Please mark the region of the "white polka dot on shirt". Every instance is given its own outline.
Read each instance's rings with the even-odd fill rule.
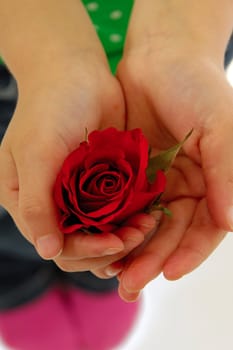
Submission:
[[[118,10],[115,10],[111,12],[109,16],[112,20],[117,20],[121,18],[123,14],[122,11]]]
[[[110,41],[114,43],[118,43],[122,41],[122,39],[123,39],[121,35],[117,33],[112,33],[114,34],[110,34],[109,39]]]
[[[86,7],[89,12],[93,12],[98,10],[99,6],[100,5],[96,2],[89,2],[91,3],[87,3],[86,6]]]

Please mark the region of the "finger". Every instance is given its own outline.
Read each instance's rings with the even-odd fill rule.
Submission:
[[[181,154],[182,155],[178,155],[173,164],[166,177],[167,180],[166,185],[166,189],[162,197],[165,202],[169,202],[182,197],[189,197],[191,193],[193,198],[199,198],[205,195],[206,191],[202,168],[196,163],[190,159],[186,156]]]
[[[152,215],[143,213],[138,213],[140,214],[137,214],[128,219],[124,224],[123,222],[123,226],[127,226],[136,228],[142,232],[143,234],[147,235],[150,231],[154,229],[154,228],[157,224],[158,217],[156,217]]]
[[[203,165],[207,184],[207,194],[209,210],[218,226],[227,231],[233,231],[233,166],[232,147],[233,125],[232,115],[229,122],[225,121],[225,123],[219,123],[219,117],[217,125],[213,124],[212,128],[206,132],[207,136],[204,137],[200,144],[200,149],[201,149]]]
[[[122,227],[114,232],[114,234],[108,233],[104,233],[93,235],[89,235],[81,233],[82,232],[72,235],[67,235],[65,241],[62,255],[61,257],[68,260],[89,258],[107,255],[110,255],[118,253],[124,249],[124,242],[128,240],[133,240],[141,242],[143,239],[142,235],[144,236],[150,232],[153,228],[156,222],[153,216],[142,213],[136,215],[125,222]],[[130,228],[136,228],[134,230]]]
[[[172,255],[167,260],[163,268],[163,272],[166,278],[170,280],[175,280],[190,272],[200,265],[213,251],[219,244],[227,233],[217,227],[210,216],[205,199],[203,199],[199,204],[197,208],[190,227],[185,234],[178,247]]]
[[[118,292],[118,293],[121,298],[122,299],[127,302],[134,302],[138,300],[140,296],[141,291],[135,292],[131,292],[133,293],[127,292],[124,288],[123,290],[122,285],[119,285]]]
[[[115,253],[110,250],[107,255],[99,257],[90,257],[82,259],[78,258],[74,255],[71,257],[65,255],[66,249],[64,251],[55,261],[58,266],[63,270],[69,272],[95,270],[102,269],[116,261],[121,259],[122,257],[126,255],[133,249],[139,245],[144,239],[143,234],[138,230],[134,228],[127,227],[123,227],[116,231],[117,238],[122,242],[124,246],[124,250],[119,253]],[[85,249],[87,254],[91,253],[83,245],[83,249]],[[101,237],[96,237],[97,240]],[[108,236],[111,234],[107,234]]]
[[[123,270],[123,266],[124,266],[123,262],[120,260],[121,261],[117,261],[111,264],[106,267],[102,268],[92,269],[91,271],[95,276],[100,278],[103,279],[107,279],[118,276],[121,272]]]
[[[125,225],[129,224],[132,227],[136,228],[141,232],[142,232],[144,236],[144,239],[141,243],[138,239],[138,242],[140,243],[137,247],[135,244],[129,246],[129,242],[126,244],[128,245],[128,249],[124,251],[123,255],[123,259],[113,263],[104,268],[96,269],[92,271],[97,277],[104,278],[110,278],[116,276],[123,270],[126,253],[127,250],[127,256],[131,255],[134,251],[135,252],[143,246],[146,241],[148,236],[155,230],[155,225],[159,224],[158,223],[157,219],[151,215],[150,215],[143,213],[139,213],[141,214],[137,214],[126,221]]]
[[[51,259],[60,254],[63,244],[63,236],[60,231],[57,224],[57,216],[53,198],[53,187],[58,169],[61,162],[61,158],[56,156],[56,150],[52,149],[50,145],[43,143],[39,145],[33,145],[27,151],[23,144],[18,150],[14,150],[15,160],[18,172],[19,182],[19,193],[18,214],[24,228],[24,234],[34,245],[41,256],[46,259]]]
[[[71,260],[79,260],[109,255],[113,255],[118,253],[124,250],[124,243],[118,235],[110,233],[105,233],[90,235],[80,232],[70,235],[66,235],[64,245],[63,251],[61,255],[61,258],[68,261]]]
[[[121,282],[122,274],[122,272],[120,272],[117,276],[118,282],[119,280],[118,292],[119,296],[125,301],[128,302],[132,302],[136,301],[139,297],[141,293],[141,291],[133,292],[129,292],[124,289]]]
[[[145,214],[138,214],[127,221],[127,224],[133,225],[141,231],[144,235],[144,240],[141,244],[137,246],[131,251],[126,255],[124,254],[123,259],[116,262],[104,268],[100,269],[96,269],[92,272],[98,277],[103,278],[110,278],[114,276],[118,276],[120,272],[124,269],[125,264],[129,258],[130,261],[134,256],[137,256],[139,252],[143,250],[145,246],[151,238],[155,231],[157,226],[158,226],[162,215],[160,211],[156,211],[149,215]]]
[[[121,275],[121,291],[124,290],[129,293],[140,291],[150,281],[159,275],[165,262],[170,255],[177,247],[187,228],[191,222],[194,209],[196,205],[196,201],[193,199],[180,199],[170,204],[169,207],[173,214],[171,218],[164,217],[161,225],[158,230],[140,254],[127,264]]]

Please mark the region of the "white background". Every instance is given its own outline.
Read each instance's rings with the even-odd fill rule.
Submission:
[[[172,349],[179,350],[233,350],[233,233],[229,233],[227,237],[217,249],[205,263],[191,274],[175,282],[168,282],[161,276],[149,284],[144,290],[143,307],[140,317],[134,331],[129,337],[127,341],[120,347],[116,350],[168,350]],[[228,72],[229,77],[233,82],[233,66],[231,66]],[[6,350],[6,349],[0,342],[0,350]]]

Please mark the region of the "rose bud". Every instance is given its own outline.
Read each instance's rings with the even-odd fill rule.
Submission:
[[[58,219],[60,230],[66,234],[80,231],[97,232],[104,232],[113,230],[124,221],[131,216],[148,208],[164,192],[166,180],[164,172],[160,170],[156,171],[156,175],[153,184],[149,182],[146,174],[146,170],[148,165],[148,153],[149,145],[140,128],[129,131],[119,131],[114,128],[109,128],[102,131],[94,131],[90,133],[88,140],[81,143],[79,147],[72,152],[65,160],[61,169],[57,177],[54,189],[54,197],[58,210]]]

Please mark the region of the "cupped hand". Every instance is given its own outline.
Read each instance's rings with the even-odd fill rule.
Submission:
[[[168,174],[168,185],[163,197],[164,205],[172,211],[172,218],[163,216],[156,232],[152,235],[150,240],[122,261],[122,272],[119,276],[120,283],[119,292],[124,300],[135,300],[144,286],[162,272],[166,278],[172,280],[177,279],[188,273],[202,263],[217,246],[225,236],[227,231],[233,230],[233,167],[232,148],[233,126],[233,98],[232,89],[226,79],[223,68],[208,57],[198,55],[191,57],[187,54],[179,55],[176,47],[173,56],[170,49],[159,54],[150,50],[133,50],[123,60],[119,66],[118,77],[125,94],[127,113],[127,128],[131,129],[137,127],[142,128],[152,147],[153,154],[165,149],[182,140],[189,131],[193,128],[193,133],[174,163]]]
[[[19,98],[16,110],[0,147],[0,202],[8,211],[25,238],[33,244],[41,256],[46,259],[54,259],[58,266],[67,271],[89,270],[99,256],[99,264],[103,265],[107,255],[107,263],[111,254],[111,262],[117,259],[116,253],[121,251],[121,256],[143,240],[143,235],[139,229],[131,227],[127,230],[120,229],[119,236],[109,233],[99,237],[82,234],[64,236],[58,229],[56,213],[53,197],[53,187],[58,172],[66,156],[85,139],[85,127],[89,131],[114,126],[120,129],[124,129],[124,103],[122,93],[118,82],[111,74],[107,66],[97,58],[89,53],[83,53],[72,62],[54,63],[50,70],[39,74],[36,71],[19,83]],[[131,245],[125,242],[131,239]]]

